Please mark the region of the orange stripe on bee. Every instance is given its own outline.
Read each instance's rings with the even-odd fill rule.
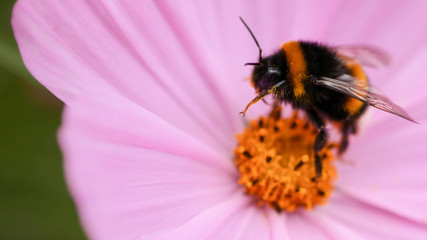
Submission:
[[[289,79],[292,79],[294,87],[294,95],[298,97],[305,94],[306,92],[303,84],[303,80],[307,78],[306,71],[306,62],[301,48],[299,42],[293,41],[282,44],[281,50],[285,51],[287,59],[289,70]]]
[[[349,62],[344,65],[351,71],[353,77],[354,76],[357,79],[355,84],[361,87],[365,88],[369,87],[368,82],[368,80],[362,68],[359,64],[353,62]],[[354,98],[349,98],[349,99],[345,105],[345,108],[350,115],[354,115],[358,113],[362,107],[363,107],[364,103]]]

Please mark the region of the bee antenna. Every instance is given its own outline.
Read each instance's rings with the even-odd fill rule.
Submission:
[[[249,32],[254,40],[259,50],[259,60],[261,63],[262,59],[262,50],[256,38],[253,33],[249,27],[243,19],[244,18],[240,17],[239,18]]]
[[[256,65],[261,65],[261,63],[247,63],[243,64],[246,66],[249,65],[253,65],[258,66]]]

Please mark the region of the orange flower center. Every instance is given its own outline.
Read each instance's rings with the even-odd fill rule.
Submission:
[[[323,170],[320,178],[316,178],[314,158],[314,144],[318,131],[307,121],[298,117],[297,111],[289,118],[281,118],[280,114],[281,108],[275,108],[267,118],[262,116],[257,120],[252,120],[244,131],[236,136],[239,145],[235,148],[235,164],[241,176],[237,182],[245,187],[245,192],[256,197],[260,206],[266,204],[275,208],[279,211],[284,210],[290,212],[294,211],[299,207],[303,207],[309,210],[318,204],[325,204],[330,196],[333,189],[333,182],[336,178],[336,170],[332,163],[335,158],[333,151],[334,144],[327,145],[319,153],[322,159]]]

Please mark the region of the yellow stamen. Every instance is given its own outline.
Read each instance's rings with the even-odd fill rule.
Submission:
[[[330,144],[322,149],[319,154],[322,158],[323,171],[320,178],[316,178],[314,159],[314,144],[318,131],[307,121],[298,117],[297,111],[289,118],[285,119],[280,117],[280,108],[276,107],[268,117],[261,116],[258,121],[252,120],[244,132],[236,136],[238,144],[235,150],[235,163],[241,175],[238,182],[245,187],[246,192],[257,197],[259,206],[266,204],[279,210],[294,211],[299,207],[303,207],[309,210],[318,204],[325,204],[330,196],[333,189],[333,182],[336,178],[336,170],[332,163],[335,158],[332,148],[336,145]]]

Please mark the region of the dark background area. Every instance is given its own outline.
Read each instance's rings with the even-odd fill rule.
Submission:
[[[84,235],[80,226],[75,208],[66,186],[63,175],[62,158],[56,139],[58,129],[61,121],[62,103],[31,77],[23,64],[14,39],[10,23],[12,10],[15,0],[1,0],[0,5],[0,123],[1,128],[0,141],[0,239],[85,239]]]

